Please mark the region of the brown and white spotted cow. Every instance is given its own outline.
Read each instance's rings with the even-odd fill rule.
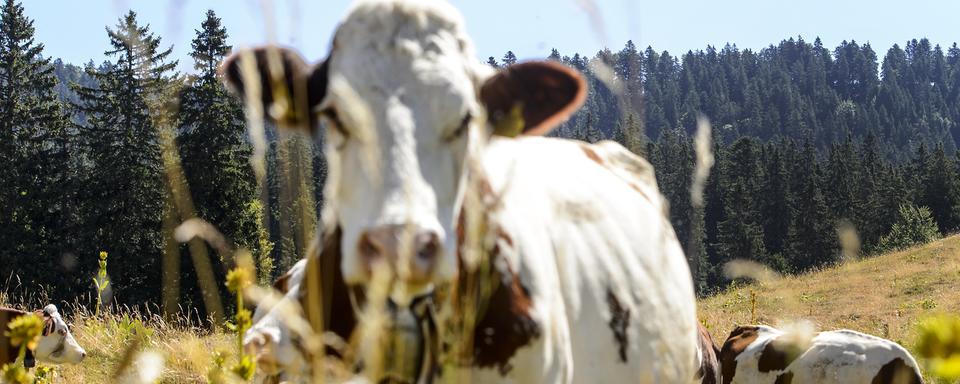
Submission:
[[[766,326],[740,326],[733,330],[721,349],[720,355],[723,383],[773,383],[780,384],[795,383],[842,384],[918,384],[923,383],[916,361],[903,347],[892,341],[850,330],[840,330],[820,332],[808,337],[799,336]]]
[[[721,381],[721,375],[720,364],[718,358],[720,351],[710,334],[702,324],[698,323],[698,344],[699,366],[696,378],[698,383],[705,384],[719,384]]]
[[[49,304],[41,311],[35,311],[36,315],[41,316],[44,322],[44,328],[34,351],[27,350],[23,364],[28,368],[32,368],[37,360],[48,363],[67,363],[76,364],[81,362],[87,354],[70,333],[69,328],[60,315],[55,305]],[[19,347],[15,347],[7,335],[9,323],[15,319],[28,314],[28,312],[7,308],[0,308],[0,366],[15,361],[19,354]]]
[[[329,57],[317,65],[308,65],[293,51],[271,47],[237,52],[221,67],[231,90],[263,102],[262,107],[279,126],[313,133],[322,117],[325,122],[325,155],[328,163],[322,246],[304,263],[299,284],[289,279],[285,300],[303,302],[309,319],[347,340],[357,328],[356,311],[370,290],[373,272],[384,266],[395,273],[387,292],[392,324],[388,330],[425,340],[450,334],[471,315],[473,349],[456,354],[459,340],[440,339],[443,349],[423,341],[417,351],[447,363],[434,370],[393,371],[404,378],[463,377],[479,382],[569,383],[608,382],[675,383],[695,378],[697,366],[695,297],[685,257],[665,213],[666,207],[649,164],[612,141],[595,145],[541,136],[575,112],[585,100],[585,81],[574,71],[555,62],[525,62],[497,72],[477,59],[459,13],[445,2],[432,0],[372,0],[358,2],[338,27]],[[304,358],[274,351],[296,351],[301,344],[283,325],[285,314],[266,308],[248,335],[248,348],[276,367],[303,366]],[[477,311],[464,310],[471,298],[477,300]],[[388,354],[384,363],[390,370],[397,365]],[[310,285],[323,292],[321,297],[311,297]]]

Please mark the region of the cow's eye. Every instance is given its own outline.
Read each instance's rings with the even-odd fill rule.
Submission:
[[[449,133],[443,139],[448,142],[455,140],[461,137],[466,133],[470,123],[472,119],[472,115],[470,113],[466,113],[460,122],[457,128]]]

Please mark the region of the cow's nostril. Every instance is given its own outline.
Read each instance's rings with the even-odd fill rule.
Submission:
[[[417,253],[418,258],[424,261],[430,261],[436,258],[439,250],[439,239],[437,235],[433,233],[422,233],[418,235],[417,244],[418,248]]]
[[[376,258],[381,254],[382,249],[382,245],[377,243],[376,238],[369,233],[364,233],[361,237],[359,241],[358,248],[359,253],[363,258],[368,260]]]

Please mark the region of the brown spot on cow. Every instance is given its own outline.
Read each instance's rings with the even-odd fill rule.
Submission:
[[[580,147],[589,159],[595,162],[600,165],[604,165],[603,159],[591,148],[587,145],[581,145]]]
[[[792,372],[787,371],[777,376],[776,380],[775,380],[774,384],[791,384],[794,376]]]
[[[719,359],[721,365],[722,379],[723,384],[727,384],[731,383],[736,372],[737,365],[736,358],[751,344],[758,338],[758,328],[754,326],[739,326],[732,331],[723,345],[720,352]]]
[[[762,372],[783,371],[798,357],[804,353],[807,349],[786,338],[781,337],[770,341],[766,344],[758,359],[758,370]]]
[[[489,256],[488,262],[492,263],[490,281],[496,283],[491,294],[484,305],[486,309],[477,322],[474,331],[474,364],[480,367],[497,367],[502,375],[506,375],[512,367],[509,362],[518,349],[529,344],[541,335],[539,326],[530,315],[532,304],[528,291],[521,283],[520,277],[508,263],[503,263],[506,267],[506,272],[497,267],[498,250],[495,246]]]
[[[718,359],[720,352],[709,333],[703,325],[698,322],[698,346],[701,352],[701,357],[700,366],[697,372],[697,379],[700,379],[701,384],[716,384],[720,383],[721,377],[720,367]]]
[[[485,261],[490,268],[476,268],[469,270],[465,265],[462,247],[457,249],[458,267],[459,272],[458,280],[451,298],[454,310],[464,314],[469,299],[473,299],[478,317],[473,329],[473,349],[471,358],[473,365],[483,368],[496,368],[504,377],[512,370],[511,359],[519,348],[527,345],[540,336],[540,328],[530,314],[532,305],[528,289],[523,286],[520,276],[508,262],[500,256],[500,245],[511,247],[514,242],[513,238],[501,228],[496,228],[497,240],[487,254]],[[458,244],[465,244],[465,213],[461,211],[456,231]],[[483,297],[481,293],[489,288],[480,289],[485,282],[490,284],[489,296]]]
[[[902,358],[896,358],[882,366],[871,382],[871,384],[919,384],[923,383],[922,378],[917,375],[915,369],[906,364]]]
[[[628,339],[627,328],[629,326],[630,314],[629,309],[625,308],[613,292],[608,287],[606,300],[610,310],[610,319],[608,324],[613,333],[614,339],[618,346],[618,352],[621,362],[626,363],[628,359],[627,354]]]

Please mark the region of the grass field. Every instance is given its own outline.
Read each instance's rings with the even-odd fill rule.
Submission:
[[[918,321],[928,316],[939,313],[960,313],[960,235],[955,235],[918,247],[852,262],[819,271],[734,287],[700,302],[700,317],[718,344],[723,342],[731,330],[737,325],[756,323],[774,325],[802,320],[811,321],[818,330],[847,328],[891,339],[912,350],[916,341]]]
[[[803,319],[812,321],[818,329],[848,328],[889,338],[911,349],[915,341],[918,321],[926,316],[941,312],[960,313],[960,236],[953,236],[916,248],[852,262],[820,271],[735,287],[701,301],[700,316],[719,344],[735,325],[757,323],[774,325]],[[131,358],[127,352],[130,345],[138,345],[137,350],[150,350],[163,357],[164,363],[161,382],[168,383],[204,382],[206,373],[212,364],[212,351],[236,349],[233,336],[222,332],[210,333],[182,324],[164,322],[157,316],[146,314],[131,316],[128,312],[106,314],[98,318],[85,309],[73,310],[71,321],[75,337],[89,354],[81,365],[56,367],[54,382],[98,383],[117,382],[122,375],[134,372],[136,368],[118,372],[118,367],[137,365],[123,362]]]

